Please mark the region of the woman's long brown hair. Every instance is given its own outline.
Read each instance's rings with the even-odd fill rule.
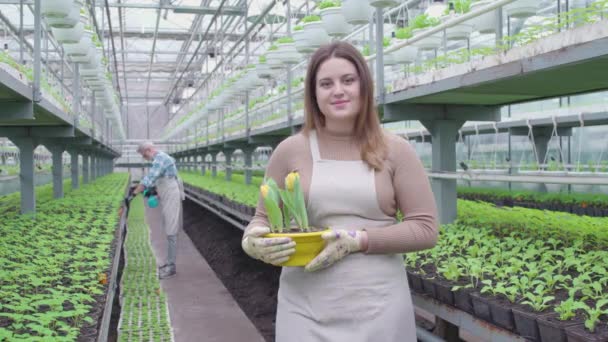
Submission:
[[[387,146],[384,135],[375,106],[373,91],[373,80],[371,74],[364,58],[358,50],[350,44],[345,42],[335,42],[321,47],[315,51],[309,62],[306,76],[304,97],[306,116],[303,131],[306,134],[318,127],[325,127],[325,118],[318,105],[316,97],[316,78],[319,67],[325,61],[333,57],[346,59],[354,65],[358,73],[360,82],[361,109],[356,119],[354,130],[354,136],[361,145],[361,159],[375,170],[381,170],[387,155]]]

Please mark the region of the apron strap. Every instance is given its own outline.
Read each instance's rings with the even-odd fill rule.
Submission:
[[[316,132],[315,130],[311,130],[309,136],[310,148],[313,162],[316,162],[320,160],[320,154],[319,150],[317,137]]]

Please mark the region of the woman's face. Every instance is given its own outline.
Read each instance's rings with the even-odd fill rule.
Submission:
[[[360,82],[358,73],[354,64],[344,58],[332,57],[322,63],[318,69],[315,88],[317,101],[319,107],[326,120],[335,122],[342,121],[353,122],[359,113],[361,108],[360,89]]]

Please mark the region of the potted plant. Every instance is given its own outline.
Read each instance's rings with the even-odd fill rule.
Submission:
[[[68,16],[72,10],[73,6],[73,0],[46,0],[41,2],[41,13],[43,17],[53,18],[63,18]]]
[[[64,44],[65,43],[70,43],[74,44],[79,43],[84,34],[84,26],[82,23],[78,22],[74,27],[70,28],[54,28],[56,27],[51,28],[53,35],[57,42]]]
[[[292,64],[296,64],[301,61],[301,56],[296,49],[293,37],[283,37],[278,39],[277,39],[276,43],[279,51],[278,55],[282,63],[288,65]]]
[[[301,186],[299,174],[296,172],[290,172],[285,179],[285,189],[280,189],[276,183],[272,178],[265,179],[260,189],[270,226],[272,232],[265,237],[290,237],[296,244],[296,251],[282,266],[304,266],[310,262],[324,247],[324,240],[320,237],[326,230],[309,227],[308,218],[305,203],[304,194]],[[295,227],[292,226],[292,222],[295,222]]]
[[[312,53],[315,49],[311,47],[311,44],[304,30],[304,26],[298,25],[293,28],[292,37],[293,37],[295,46],[297,51],[304,54]]]
[[[318,48],[322,45],[329,43],[330,39],[322,24],[321,19],[318,15],[310,15],[302,18],[303,25],[303,29],[305,33],[306,38],[309,42],[310,46],[313,50]]]
[[[527,18],[536,15],[540,4],[540,2],[536,0],[518,0],[504,6],[504,9],[507,15],[507,16],[515,18]]]
[[[272,69],[278,69],[283,67],[282,60],[278,46],[276,44],[272,44],[268,49],[266,53],[266,62],[268,66]]]
[[[493,33],[496,31],[497,24],[497,20],[496,10],[488,12],[471,19],[471,22],[475,30],[479,32],[484,34]],[[494,0],[482,0],[474,2],[470,5],[471,10],[475,10],[483,7],[492,3]]]
[[[341,7],[342,13],[347,23],[355,25],[369,24],[372,13],[372,8],[370,5],[368,0],[344,0]]]
[[[473,30],[473,25],[469,22],[464,22],[455,25],[446,29],[446,39],[451,40],[464,40],[468,39],[470,35]],[[451,18],[450,11],[453,9],[455,15],[461,15],[466,13],[471,10],[471,4],[472,0],[452,0],[450,3],[450,7],[446,10],[445,15],[446,15],[445,19]]]
[[[348,34],[351,30],[351,28],[344,17],[341,10],[341,4],[339,0],[324,0],[319,5],[322,22],[325,29],[329,36],[344,36]]]
[[[397,50],[392,53],[393,57],[397,63],[414,63],[417,57],[418,53],[418,47],[411,45],[407,45]],[[398,28],[395,33],[395,38],[394,40],[396,44],[399,44],[413,36],[411,27],[404,27],[402,28]]]
[[[383,61],[385,66],[389,66],[398,64],[394,57],[394,53],[387,53],[383,55],[384,60]],[[383,48],[385,49],[390,46],[391,41],[391,37],[383,37]]]
[[[80,13],[82,5],[83,5],[81,1],[77,0],[72,4],[72,9],[67,16],[63,17],[46,17],[45,20],[48,26],[58,28],[69,28],[73,27],[79,22],[80,18]]]
[[[436,18],[431,17],[428,15],[423,13],[415,17],[412,22],[412,32],[414,36],[423,32],[434,26],[439,25],[440,21]],[[414,46],[421,50],[433,50],[438,48],[441,46],[443,39],[441,32],[438,32],[430,36],[424,38],[413,43]]]

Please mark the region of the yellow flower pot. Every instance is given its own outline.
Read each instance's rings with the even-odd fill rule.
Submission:
[[[324,248],[325,242],[321,237],[323,233],[330,230],[323,230],[323,231],[304,233],[271,233],[264,236],[269,238],[280,237],[290,237],[296,244],[295,248],[296,250],[285,263],[281,264],[281,266],[295,267],[300,266],[305,266],[317,256],[321,251]]]

